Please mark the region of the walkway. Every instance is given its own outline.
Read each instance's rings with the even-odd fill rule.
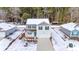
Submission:
[[[38,39],[37,50],[40,51],[50,51],[54,50],[54,49],[50,40],[51,39]]]

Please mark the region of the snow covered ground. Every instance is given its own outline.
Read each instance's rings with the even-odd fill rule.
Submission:
[[[2,39],[0,42],[0,51],[4,51],[12,41],[13,40],[6,39]]]
[[[32,43],[28,43],[28,46],[26,47],[24,47],[25,43],[25,41],[17,39],[7,50],[8,51],[36,51],[37,49],[37,44]]]
[[[60,29],[58,28],[59,29],[55,28],[51,30],[52,32],[52,40],[53,46],[56,51],[79,51],[79,42],[75,40],[69,40],[69,38],[65,38],[65,34],[58,30]],[[73,45],[73,47],[71,47],[73,48],[69,47],[69,43],[72,43]],[[63,41],[63,39],[64,39],[64,40]]]
[[[28,43],[28,46],[27,47],[24,47],[25,44],[27,43],[24,41],[23,40],[20,40],[17,37],[21,35],[22,33],[24,33],[24,30],[27,27],[24,25],[24,26],[17,26],[18,29],[19,30],[10,35],[9,36],[1,40],[0,40],[0,51],[4,51],[9,46],[9,48],[7,49],[7,51],[36,51],[37,50],[37,44],[35,44],[32,42],[31,43]],[[13,40],[15,40],[10,46],[9,45]],[[17,38],[17,39],[16,38]],[[16,40],[15,39],[16,39]]]
[[[79,42],[75,40],[69,40],[69,38],[65,37],[65,34],[59,30],[59,26],[52,26],[52,31],[51,29],[52,35],[52,43],[55,51],[79,51]],[[37,49],[37,44],[32,43],[34,42],[28,43],[28,46],[27,47],[23,46],[27,43],[23,40],[16,39],[12,44],[7,50],[8,51],[36,51]],[[23,31],[21,30],[24,30],[25,26],[26,25],[22,26],[18,26],[19,31],[17,31],[11,35],[7,37],[11,38],[9,39],[5,38],[0,41],[0,51],[4,51],[13,40],[11,39],[14,39],[20,35]],[[72,43],[73,45],[73,47],[69,47],[69,43]]]
[[[65,42],[60,36],[58,33],[57,34],[53,28],[52,31],[52,40],[53,46],[55,50],[61,51],[65,49]],[[60,34],[61,34],[61,33],[60,32]]]
[[[79,42],[75,40],[67,40],[66,42],[67,46],[66,50],[69,51],[79,51]],[[70,43],[73,43],[73,47],[71,49],[71,46],[70,48],[68,44]]]

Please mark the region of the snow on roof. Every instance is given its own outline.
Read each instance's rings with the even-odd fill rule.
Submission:
[[[27,19],[27,23],[25,24],[36,24],[36,25],[41,23],[44,22],[48,23],[49,25],[49,19],[45,18],[47,19]]]
[[[20,34],[21,36],[22,31],[17,31],[12,34],[13,35],[8,36],[8,38],[12,39],[16,39]]]
[[[74,23],[66,23],[68,24],[64,24],[60,26],[71,31],[75,30],[73,29],[78,29],[79,30],[78,26],[77,28],[74,27],[78,24]]]
[[[15,26],[10,24],[4,23],[0,23],[0,31],[6,31],[15,27]]]
[[[10,40],[6,39],[2,39],[0,42],[0,51],[2,51],[6,49],[11,42]]]
[[[26,25],[18,25],[17,28],[19,30],[24,30],[26,27]]]
[[[26,25],[17,25],[17,27],[22,28],[26,28]]]

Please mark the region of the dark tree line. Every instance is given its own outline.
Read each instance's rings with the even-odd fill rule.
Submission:
[[[17,21],[18,20],[22,22],[26,21],[28,18],[49,18],[50,22],[53,23],[53,22],[62,23],[70,22],[71,16],[71,14],[69,10],[70,10],[70,7],[1,7],[0,9],[4,10],[6,13],[6,19],[10,19],[11,21],[15,21],[13,20]]]

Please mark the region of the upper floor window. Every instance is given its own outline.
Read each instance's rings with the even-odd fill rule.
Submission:
[[[39,30],[42,30],[42,26],[39,26]]]
[[[28,28],[31,28],[31,25],[28,25]]]
[[[47,26],[46,25],[45,30],[49,30],[49,26]]]

